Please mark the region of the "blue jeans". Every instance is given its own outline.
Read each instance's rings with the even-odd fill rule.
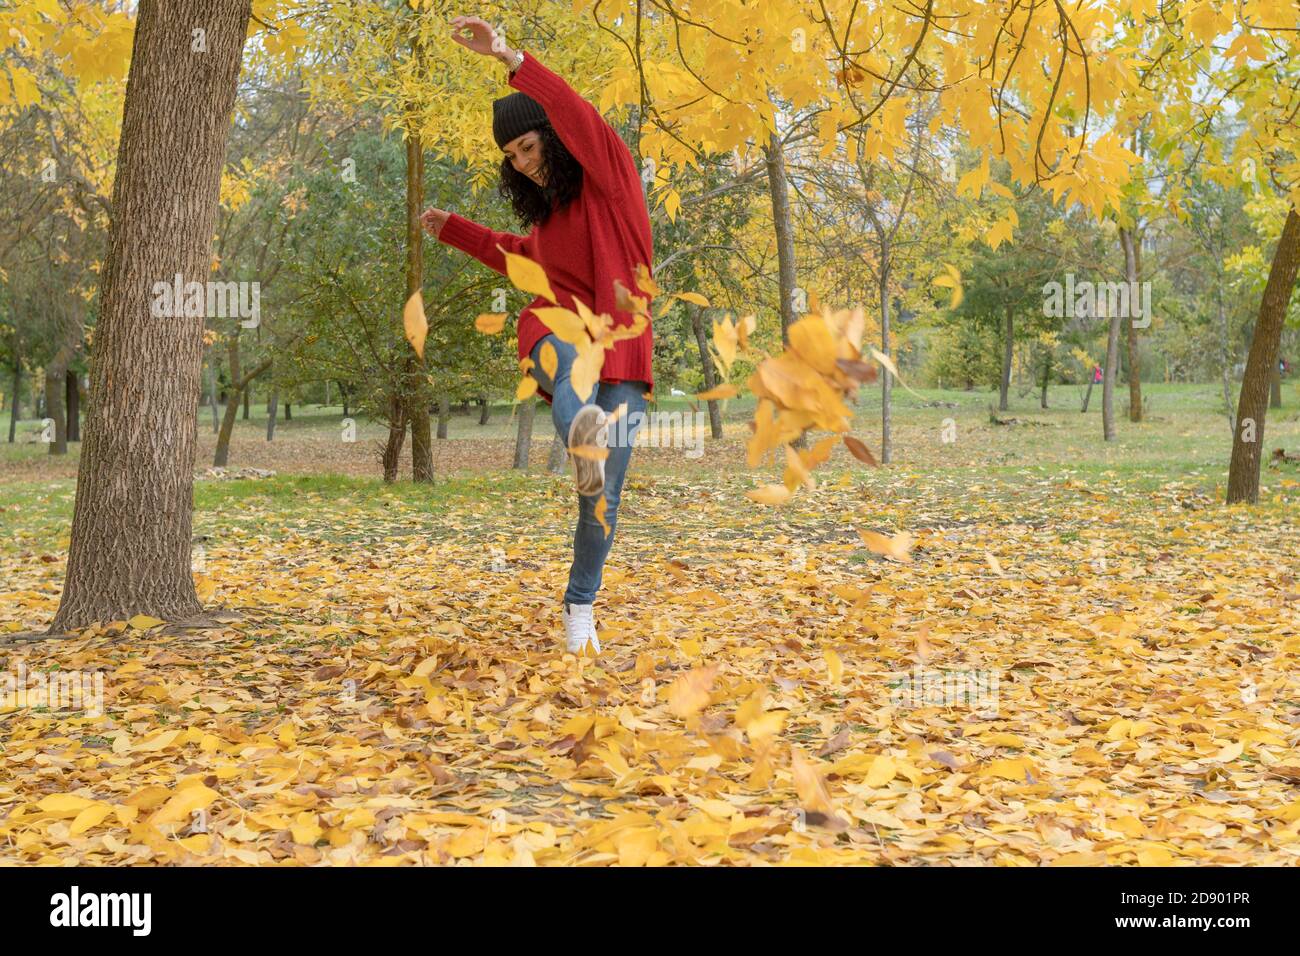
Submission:
[[[610,413],[626,402],[626,426],[609,429],[608,457],[605,461],[605,482],[603,492],[606,504],[606,521],[610,530],[608,536],[597,518],[595,507],[601,495],[579,496],[579,515],[574,537],[574,555],[564,601],[571,604],[592,604],[600,587],[605,562],[613,542],[622,487],[631,456],[635,434],[644,416],[648,386],[646,382],[597,383],[586,403],[575,393],[570,381],[570,369],[577,354],[576,347],[550,333],[536,343],[530,354],[535,366],[529,372],[552,397],[552,419],[557,432],[566,446],[571,423],[582,404],[594,404]],[[542,367],[539,355],[546,342],[555,348],[557,364],[553,380]]]

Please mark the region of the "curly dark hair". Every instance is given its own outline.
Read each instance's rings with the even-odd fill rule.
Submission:
[[[583,170],[548,122],[536,127],[541,144],[546,186],[542,187],[528,177],[516,171],[508,157],[502,157],[499,190],[501,196],[509,202],[523,226],[528,227],[545,222],[553,211],[566,205],[579,195],[583,180]]]

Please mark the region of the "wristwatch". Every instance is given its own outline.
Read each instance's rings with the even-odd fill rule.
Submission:
[[[512,74],[521,66],[524,61],[524,53],[521,51],[516,51],[514,58],[507,64],[508,68],[508,73]]]

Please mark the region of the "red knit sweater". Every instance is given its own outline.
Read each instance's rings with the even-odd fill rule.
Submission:
[[[438,240],[473,256],[503,275],[506,261],[496,245],[541,264],[560,305],[572,309],[575,295],[596,312],[611,315],[618,326],[632,323],[632,315],[615,307],[614,278],[620,279],[633,294],[642,294],[635,282],[638,262],[653,270],[651,228],[641,183],[631,151],[597,110],[529,53],[525,53],[523,62],[511,76],[509,85],[535,99],[542,107],[559,138],[583,168],[583,184],[578,196],[524,236],[493,230],[453,213],[441,228]],[[644,381],[653,388],[653,329],[648,325],[639,337],[621,340],[606,352],[601,382]],[[518,357],[529,355],[537,341],[551,332],[531,310],[551,304],[538,296],[521,312],[518,324]],[[549,405],[552,396],[539,388],[539,393]]]

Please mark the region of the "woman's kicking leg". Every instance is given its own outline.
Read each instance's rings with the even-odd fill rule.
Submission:
[[[591,605],[601,585],[603,568],[613,542],[621,493],[637,431],[643,422],[648,386],[643,382],[628,381],[613,384],[599,383],[596,390],[595,404],[610,413],[626,402],[627,410],[609,430],[608,457],[605,462],[605,482],[603,490],[605,501],[605,521],[609,528],[607,535],[596,514],[600,494],[579,496],[579,517],[574,538],[574,557],[565,598],[566,604]]]

